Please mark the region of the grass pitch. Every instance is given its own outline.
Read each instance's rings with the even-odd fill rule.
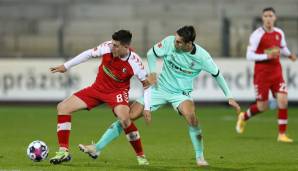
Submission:
[[[110,109],[106,107],[99,107],[89,112],[85,111],[81,111],[73,114],[72,121],[72,129],[70,142],[71,152],[73,158],[71,162],[58,165],[50,165],[49,158],[52,157],[57,149],[56,126],[56,106],[30,106],[26,107],[10,106],[0,106],[0,171],[13,171],[34,170],[38,171],[57,170],[72,170],[76,171],[87,170],[118,170],[136,171],[141,170],[162,171],[216,170],[220,171],[247,170],[298,170],[298,107],[289,109],[289,121],[288,134],[296,141],[292,144],[285,144],[276,142],[277,134],[277,120],[275,111],[269,111],[250,120],[243,135],[237,135],[235,129],[236,115],[232,109],[222,106],[213,106],[211,107],[197,106],[197,114],[201,125],[202,125],[205,149],[205,157],[211,166],[204,168],[198,168],[195,163],[194,155],[185,120],[169,107],[164,107],[153,113],[151,126],[146,125],[143,119],[139,119],[136,123],[139,129],[147,158],[149,159],[150,165],[145,167],[138,166],[134,153],[131,147],[123,134],[116,140],[107,146],[98,159],[94,160],[89,157],[78,150],[77,145],[80,143],[89,144],[92,140],[96,141],[115,119]],[[44,161],[38,163],[30,161],[26,155],[26,149],[29,143],[35,140],[42,140],[46,142],[50,150],[49,157]]]

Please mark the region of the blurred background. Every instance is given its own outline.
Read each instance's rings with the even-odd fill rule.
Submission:
[[[298,50],[298,0],[182,0],[68,0],[0,0],[0,101],[37,101],[41,100],[50,101],[61,100],[77,90],[92,83],[96,75],[98,62],[94,61],[83,64],[65,75],[59,74],[51,75],[48,71],[48,67],[57,65],[85,50],[96,46],[104,41],[110,40],[113,32],[121,28],[131,30],[133,34],[133,41],[132,45],[139,54],[144,58],[148,49],[155,43],[172,34],[180,27],[187,24],[194,25],[197,30],[197,37],[196,42],[210,52],[223,72],[235,96],[242,101],[254,100],[254,93],[252,82],[253,63],[249,63],[244,59],[250,33],[261,24],[260,16],[263,8],[271,6],[276,9],[278,18],[277,26],[284,30],[289,49],[296,54]],[[194,86],[196,90],[194,94],[196,100],[219,101],[226,100],[210,77],[203,74],[197,80]],[[298,75],[297,64],[293,63],[283,59],[284,74],[289,86],[289,97],[291,101],[298,101]],[[140,90],[132,93],[133,98],[140,95]]]

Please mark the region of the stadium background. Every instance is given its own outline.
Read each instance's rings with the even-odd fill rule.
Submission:
[[[247,62],[244,57],[250,33],[260,25],[260,18],[261,10],[268,5],[276,8],[278,17],[277,25],[285,30],[286,38],[289,48],[293,52],[298,52],[298,0],[278,0],[253,0],[248,1],[234,0],[213,0],[209,1],[195,0],[180,1],[176,0],[161,1],[149,0],[91,0],[87,1],[71,0],[0,0],[0,7],[0,72],[0,101],[50,101],[60,100],[68,96],[73,92],[91,83],[94,79],[97,68],[98,61],[94,60],[88,64],[84,64],[81,69],[77,68],[65,75],[51,75],[47,69],[51,66],[55,66],[85,50],[96,46],[102,42],[111,39],[111,34],[118,29],[123,28],[131,30],[133,34],[133,41],[132,45],[139,54],[144,57],[148,49],[167,35],[172,34],[181,26],[187,24],[193,24],[198,31],[197,42],[211,53],[225,75],[234,95],[238,100],[245,101],[254,100],[254,91],[251,83],[253,63]],[[208,76],[199,77],[195,85],[196,89],[194,96],[196,100],[219,101],[225,100],[221,93]],[[298,68],[292,63],[285,59],[284,74],[289,86],[289,97],[291,101],[298,101],[298,72]],[[139,96],[140,91],[130,93],[133,99]]]
[[[62,63],[68,59],[85,50],[96,46],[100,43],[110,39],[113,32],[121,28],[132,30],[133,36],[132,45],[139,54],[144,57],[148,49],[154,44],[166,36],[175,32],[178,27],[187,24],[194,25],[197,30],[197,43],[209,51],[221,69],[236,99],[244,103],[243,110],[248,102],[254,100],[254,91],[252,85],[252,71],[253,63],[246,61],[245,56],[249,35],[261,23],[260,18],[261,11],[264,7],[271,6],[276,9],[278,18],[277,26],[284,29],[289,49],[297,55],[298,49],[298,0],[157,0],[0,0],[0,151],[0,169],[32,170],[60,170],[79,170],[83,169],[92,170],[97,168],[114,170],[138,170],[129,148],[123,137],[108,148],[103,160],[92,162],[85,156],[74,150],[73,155],[77,157],[69,167],[61,167],[53,168],[48,163],[34,164],[26,159],[25,152],[26,145],[35,139],[41,139],[46,141],[51,149],[50,156],[54,154],[56,145],[55,128],[56,120],[54,104],[68,96],[73,92],[88,85],[94,80],[99,62],[95,59],[74,68],[66,74],[50,74],[48,68]],[[198,104],[198,113],[203,113],[199,117],[202,122],[206,137],[206,157],[213,166],[210,170],[237,170],[241,169],[254,170],[297,170],[297,144],[290,146],[285,145],[281,146],[275,142],[276,124],[275,112],[272,110],[261,116],[251,123],[250,131],[244,137],[238,137],[234,132],[235,115],[230,114],[234,112],[224,104],[218,106],[218,102],[225,102],[225,98],[208,74],[203,73],[195,82],[195,90],[193,94]],[[136,122],[140,128],[149,157],[153,164],[148,170],[194,170],[192,148],[187,136],[185,123],[166,106],[153,118],[155,123],[149,128],[141,121]],[[114,119],[109,109],[101,107],[91,112],[75,116],[71,145],[75,148],[77,143],[88,143],[92,138],[96,139]],[[285,78],[288,82],[290,106],[289,115],[289,131],[293,138],[297,140],[298,119],[297,115],[298,89],[298,64],[286,59],[282,60]],[[139,84],[134,80],[130,96],[134,99],[142,95]],[[246,146],[245,157],[237,157],[242,149],[237,147],[239,143]],[[164,146],[178,150],[182,145],[186,147],[186,151],[164,150]],[[164,128],[163,122],[167,122],[169,127],[159,134],[155,133]],[[50,105],[40,105],[40,102],[50,102]],[[120,156],[126,156],[127,152],[127,158],[123,162]],[[91,126],[97,122],[97,130]],[[123,143],[128,147],[123,152]],[[268,151],[263,148],[264,144],[268,146]],[[223,144],[227,148],[223,148],[217,144]],[[276,107],[273,100],[271,108]],[[160,144],[155,141],[158,136]],[[254,157],[255,152],[260,156]],[[208,106],[201,102],[208,102]],[[81,130],[76,129],[77,124]],[[116,160],[118,164],[112,164]],[[228,148],[235,148],[235,151]]]

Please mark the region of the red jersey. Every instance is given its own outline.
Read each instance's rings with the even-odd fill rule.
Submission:
[[[286,43],[284,34],[282,30],[278,28],[274,27],[274,28],[272,32],[267,32],[262,28],[264,27],[260,27],[257,29],[251,34],[250,39],[250,44],[248,48],[247,58],[250,59],[254,59],[255,61],[255,67],[254,71],[256,76],[260,75],[264,78],[268,77],[269,76],[282,76],[282,71],[280,61],[280,57],[272,59],[268,59],[267,55],[265,53],[266,50],[271,50],[277,47],[280,48],[282,54],[286,55],[290,55],[290,53],[286,46]]]
[[[98,71],[96,79],[92,86],[96,89],[103,92],[107,92],[107,93],[121,90],[128,91],[130,87],[130,80],[135,74],[141,82],[146,79],[146,71],[142,63],[141,59],[135,52],[131,51],[129,53],[126,57],[122,58],[118,57],[114,57],[111,51],[112,45],[112,41],[108,41],[103,43],[97,47],[92,50],[92,56],[102,56],[102,62],[98,69]]]

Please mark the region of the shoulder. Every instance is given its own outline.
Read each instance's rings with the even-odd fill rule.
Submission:
[[[176,36],[173,35],[169,36],[164,39],[166,43],[170,45],[174,45],[175,37]]]
[[[169,41],[175,40],[175,36],[173,35],[171,35],[166,37],[165,36],[164,40]]]
[[[142,62],[142,58],[136,53],[131,51],[130,57],[129,57],[128,61],[130,65],[134,68],[137,68],[144,69],[143,63]]]
[[[262,37],[262,36],[265,32],[265,30],[261,27],[258,28],[254,31],[252,33],[250,37],[251,38],[258,38]]]
[[[175,37],[176,36],[170,35],[172,36],[168,36],[163,39],[160,43],[161,43],[166,46],[170,46],[169,45],[174,43]]]
[[[272,28],[274,29],[274,31],[282,35],[284,35],[284,33],[282,29],[277,27]]]
[[[204,60],[211,59],[211,57],[208,51],[202,47],[196,44],[195,45],[197,50],[196,51],[196,55],[198,59],[203,59]]]
[[[100,54],[110,53],[112,49],[112,41],[110,40],[111,41],[107,41],[102,43],[97,47],[93,50],[99,50],[101,53]]]
[[[135,52],[133,51],[132,50],[129,58],[129,61],[136,62],[140,61],[141,62],[142,61],[141,57]]]

